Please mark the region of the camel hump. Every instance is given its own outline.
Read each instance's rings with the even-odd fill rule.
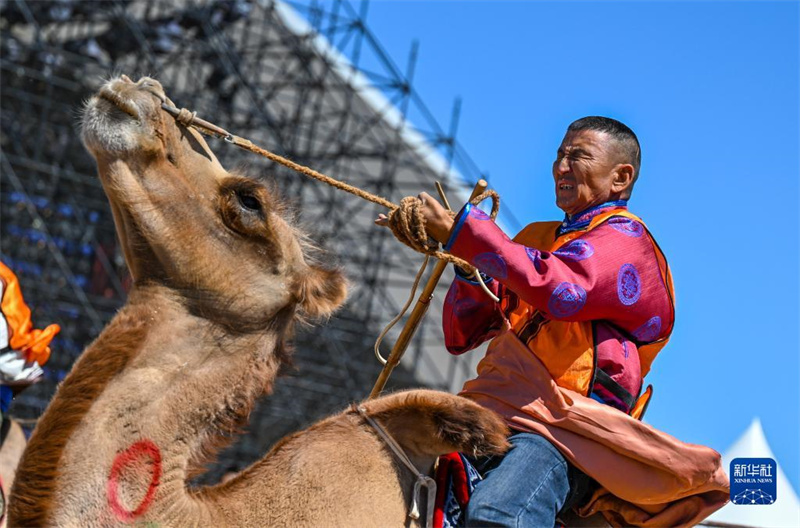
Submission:
[[[435,456],[456,451],[478,456],[504,453],[508,448],[508,427],[498,414],[463,397],[432,390],[411,390],[391,394],[362,404],[370,416],[380,421],[392,436],[404,447],[419,455]]]

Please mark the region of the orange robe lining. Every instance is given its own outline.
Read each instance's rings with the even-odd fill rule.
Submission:
[[[480,377],[466,383],[461,395],[501,414],[512,428],[542,434],[572,463],[597,481],[601,487],[587,504],[575,511],[585,517],[600,512],[614,526],[693,526],[721,507],[729,500],[729,480],[722,467],[720,454],[708,447],[684,443],[619,411],[556,384],[544,365],[512,332],[505,332],[494,339],[479,367]],[[524,386],[531,392],[519,391]]]

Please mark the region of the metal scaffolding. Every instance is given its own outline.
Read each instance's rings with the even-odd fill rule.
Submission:
[[[433,182],[440,179],[454,204],[462,203],[481,173],[455,138],[460,104],[457,99],[449,127],[440,126],[412,86],[417,49],[414,43],[404,72],[391,60],[365,22],[367,3],[356,6],[347,1],[282,3],[273,1],[217,0],[206,2],[162,0],[52,1],[0,0],[1,59],[0,256],[18,275],[35,322],[61,324],[43,382],[29,389],[13,404],[12,413],[25,419],[38,417],[77,356],[123,303],[131,283],[113,231],[113,221],[92,160],[80,143],[77,126],[81,103],[111,74],[152,75],[160,80],[172,100],[231,131],[288,158],[392,200],[433,189]],[[327,324],[301,332],[295,340],[295,368],[277,383],[275,393],[256,407],[247,436],[226,452],[206,479],[215,480],[223,471],[249,463],[278,438],[367,395],[381,367],[371,354],[375,336],[402,307],[422,258],[395,241],[389,232],[371,224],[381,209],[217,141],[211,145],[225,167],[272,175],[284,196],[294,204],[317,242],[339,257],[354,287],[346,307]],[[442,303],[434,303],[391,383],[454,390],[474,371],[475,358],[447,357],[439,324]],[[436,293],[441,299],[452,275],[447,273]],[[503,222],[513,227],[520,227],[506,210]],[[392,332],[384,343],[390,344],[398,333]]]

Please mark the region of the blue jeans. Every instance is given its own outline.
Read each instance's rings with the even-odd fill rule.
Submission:
[[[588,479],[585,475],[569,465],[561,453],[547,440],[541,436],[532,433],[518,432],[509,437],[512,447],[498,465],[488,464],[491,468],[483,475],[484,479],[478,483],[470,499],[466,514],[466,526],[474,527],[553,528],[556,517],[570,497],[571,488],[570,469]]]

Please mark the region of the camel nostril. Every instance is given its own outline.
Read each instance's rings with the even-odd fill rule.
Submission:
[[[166,96],[163,89],[162,85],[156,80],[152,79],[148,77],[145,77],[139,80],[138,85],[140,88],[151,93],[163,102],[166,102]]]
[[[161,85],[157,80],[147,77],[143,77],[139,82],[140,86],[144,88],[152,88],[163,89]]]

